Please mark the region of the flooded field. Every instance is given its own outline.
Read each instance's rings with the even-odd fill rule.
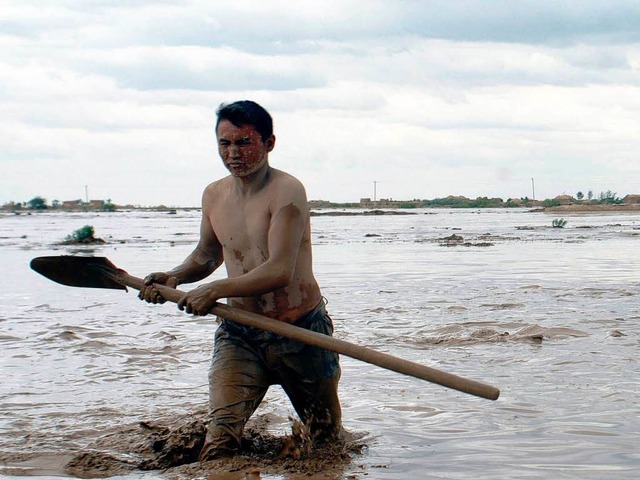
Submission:
[[[73,288],[56,284],[28,269],[31,258],[46,255],[103,255],[136,277],[175,266],[190,252],[197,240],[199,212],[50,213],[0,216],[0,367],[0,478],[87,476],[127,479],[366,479],[637,479],[640,471],[640,213],[564,214],[565,228],[550,227],[559,215],[521,210],[422,210],[403,216],[312,216],[315,271],[335,324],[335,337],[499,387],[502,395],[494,403],[342,356],[341,396],[345,428],[354,440],[352,449],[311,471],[300,464],[273,461],[256,455],[238,463],[139,470],[140,425],[179,426],[198,416],[208,401],[207,373],[216,323],[214,317],[190,317],[170,304],[151,306],[137,300],[134,292]],[[254,428],[266,437],[280,438],[291,433],[293,410],[279,387],[273,387],[259,410]],[[64,237],[87,224],[107,243],[95,246],[61,246]],[[116,459],[120,469],[111,468],[105,458]],[[82,469],[68,468],[84,458]]]

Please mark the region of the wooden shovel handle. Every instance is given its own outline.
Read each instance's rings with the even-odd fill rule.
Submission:
[[[210,313],[236,322],[245,325],[265,330],[310,345],[322,348],[390,370],[434,383],[466,393],[491,400],[497,400],[500,394],[499,388],[472,380],[396,357],[361,346],[266,317],[255,313],[246,311],[223,304],[217,303],[211,308]],[[186,294],[182,291],[158,284],[153,284],[167,301],[176,303]],[[135,289],[140,290],[145,286],[143,280],[132,276],[123,271],[118,271],[118,278],[122,283]]]

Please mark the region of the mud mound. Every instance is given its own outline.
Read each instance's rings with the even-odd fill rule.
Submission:
[[[309,477],[321,473],[344,471],[351,463],[353,456],[361,453],[366,446],[361,435],[344,432],[341,439],[330,444],[318,446],[312,445],[303,426],[291,418],[292,432],[290,436],[277,436],[267,431],[269,427],[269,415],[259,415],[251,419],[244,432],[241,451],[233,457],[224,457],[200,463],[197,458],[205,439],[206,412],[198,412],[192,415],[160,422],[143,422],[100,437],[66,464],[65,473],[82,478],[101,478],[129,473],[138,470],[161,470],[172,474],[172,478],[193,478],[202,474],[241,472],[247,475],[272,474],[297,474]]]
[[[438,329],[425,336],[400,337],[403,342],[418,345],[441,345],[452,346],[485,343],[495,343],[515,341],[520,342],[541,343],[545,340],[552,340],[567,337],[585,337],[589,334],[579,330],[563,327],[543,327],[536,324],[524,326],[513,332],[487,327],[476,329],[470,329],[464,326],[449,326]]]

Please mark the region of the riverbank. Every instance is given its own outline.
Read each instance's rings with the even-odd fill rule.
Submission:
[[[526,207],[514,207],[510,210],[526,210],[534,213],[539,212],[576,213],[619,212],[629,213],[640,212],[640,204],[572,204],[549,207],[534,208]],[[436,213],[436,211],[452,207],[428,207],[435,212],[426,212],[422,208],[420,212],[413,211],[413,209],[392,209],[382,210],[380,209],[370,210],[358,208],[346,208],[339,210],[332,210],[328,211],[316,210],[311,210],[311,216],[356,216],[369,215],[373,216],[380,215],[408,215]],[[471,208],[466,208],[460,207],[455,210],[468,210]],[[482,207],[476,207],[476,209],[481,211]]]
[[[313,208],[310,213],[311,217],[330,216],[340,217],[345,216],[389,216],[427,214],[434,214],[439,210],[454,208],[456,210],[487,210],[492,207],[446,207],[427,207],[433,212],[425,212],[423,208],[419,210],[395,207],[384,209],[368,209],[360,207],[347,207],[339,209],[321,208]],[[561,214],[576,213],[596,213],[600,212],[615,213],[633,213],[640,212],[640,204],[571,204],[548,207],[539,207],[535,208],[522,206],[518,207],[502,208],[506,210],[523,211],[528,211],[533,213],[548,212]],[[160,208],[148,207],[134,207],[136,208],[118,209],[108,212],[93,210],[75,210],[53,209],[29,210],[4,212],[8,215],[28,215],[44,213],[58,213],[62,214],[85,213],[107,213],[116,215],[135,211],[164,213],[174,215],[181,211],[196,211],[201,209],[197,207]]]
[[[640,204],[571,204],[569,205],[563,205],[543,208],[539,211],[552,212],[640,212]]]

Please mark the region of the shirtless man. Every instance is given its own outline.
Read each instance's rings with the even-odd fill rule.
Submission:
[[[271,115],[259,105],[250,101],[241,101],[219,107],[216,128],[219,153],[230,175],[212,183],[205,188],[202,199],[202,215],[199,243],[182,264],[166,272],[155,272],[145,278],[146,287],[140,293],[140,298],[154,304],[165,301],[152,284],[157,283],[174,287],[206,278],[225,262],[228,278],[201,285],[185,294],[178,304],[179,309],[194,315],[206,315],[217,300],[225,297],[230,305],[328,335],[333,333],[332,322],[326,311],[320,289],[313,275],[309,210],[303,185],[295,177],[269,166],[268,157],[275,145]],[[281,384],[302,421],[308,426],[313,438],[320,440],[334,437],[341,429],[341,410],[337,393],[340,370],[337,354],[224,319],[215,334],[215,346],[209,375],[210,393],[210,421],[200,459],[205,460],[240,449],[243,427],[259,405],[270,385]]]

